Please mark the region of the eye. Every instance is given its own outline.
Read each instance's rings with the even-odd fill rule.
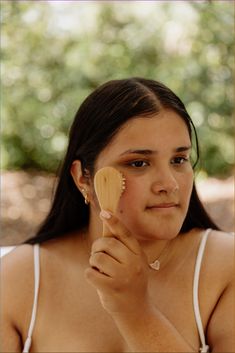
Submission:
[[[129,165],[136,168],[140,168],[148,166],[149,164],[148,162],[141,160],[136,160],[138,161],[134,161],[127,164]]]
[[[171,164],[173,164],[180,165],[185,163],[189,161],[189,158],[180,156],[178,157],[176,157],[172,159]]]

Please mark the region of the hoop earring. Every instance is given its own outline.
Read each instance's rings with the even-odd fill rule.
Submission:
[[[88,205],[90,201],[88,197],[88,194],[85,189],[82,189],[82,193],[84,197],[84,201],[86,205]]]
[[[90,202],[88,198],[88,197],[87,193],[84,198],[84,201],[86,205],[89,205],[89,201]]]

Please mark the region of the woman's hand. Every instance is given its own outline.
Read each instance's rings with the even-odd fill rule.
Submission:
[[[137,312],[143,309],[149,304],[148,289],[148,276],[149,268],[146,255],[142,250],[138,242],[115,216],[106,212],[101,212],[101,218],[110,230],[110,236],[99,238],[93,242],[89,263],[91,267],[86,270],[85,274],[88,281],[96,288],[102,304],[105,310],[111,314],[127,314]]]
[[[110,236],[99,238],[93,242],[90,260],[90,267],[86,271],[86,278],[96,289],[103,307],[112,317],[119,331],[123,337],[130,352],[189,352],[193,351],[192,347],[186,342],[173,325],[158,309],[151,301],[148,291],[148,279],[151,269],[148,264],[146,256],[137,240],[113,214],[111,218],[102,219],[110,230]]]

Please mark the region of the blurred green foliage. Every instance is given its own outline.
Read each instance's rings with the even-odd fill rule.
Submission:
[[[68,132],[74,115],[81,102],[96,87],[107,80],[132,76],[141,76],[161,81],[170,87],[181,97],[193,119],[197,128],[201,147],[202,163],[200,167],[209,175],[226,176],[231,173],[233,162],[233,86],[234,52],[233,24],[234,12],[233,4],[229,1],[145,2],[60,2],[8,1],[2,3],[1,15],[2,35],[1,43],[2,51],[2,93],[1,108],[2,130],[2,169],[32,168],[49,171],[55,171],[66,149]]]

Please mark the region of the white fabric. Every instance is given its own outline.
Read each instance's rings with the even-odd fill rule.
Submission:
[[[196,261],[194,276],[193,285],[193,302],[195,317],[196,322],[202,346],[200,349],[200,353],[204,353],[209,352],[209,347],[205,341],[205,337],[201,317],[200,313],[198,296],[199,278],[202,260],[209,232],[212,230],[207,228],[203,236],[200,244]],[[23,353],[28,353],[30,349],[33,331],[35,323],[37,308],[39,287],[40,271],[39,245],[39,244],[34,244],[34,276],[35,280],[34,299],[31,320],[28,332],[28,336],[25,342]]]
[[[37,309],[38,299],[39,287],[40,271],[39,244],[35,244],[34,247],[34,299],[32,313],[30,324],[28,332],[28,336],[25,342],[23,353],[28,353],[30,348],[31,344],[32,335],[35,323]]]
[[[1,258],[6,255],[13,250],[15,250],[13,249],[17,246],[1,246],[0,249],[0,256]]]
[[[203,235],[199,248],[197,257],[196,262],[194,275],[193,290],[193,304],[196,322],[200,338],[202,346],[200,349],[201,353],[210,351],[209,350],[209,346],[206,344],[204,331],[203,328],[200,312],[199,303],[198,293],[199,281],[200,272],[202,260],[208,236],[211,229],[207,229]]]

